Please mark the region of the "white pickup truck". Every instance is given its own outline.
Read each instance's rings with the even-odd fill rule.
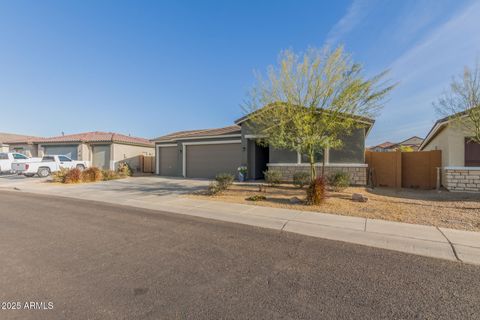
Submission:
[[[34,161],[39,161],[42,159],[40,158],[31,158],[23,154],[14,152],[3,152],[1,153],[0,154],[0,173],[5,172],[12,172],[12,164],[15,163],[24,163]]]
[[[71,169],[72,168],[77,168],[81,170],[85,169],[87,167],[87,163],[84,161],[75,161],[66,156],[62,155],[50,155],[42,157],[41,161],[37,161],[25,163],[12,163],[12,170],[20,174],[22,174],[28,177],[32,177],[36,174],[40,177],[47,177],[52,173],[58,171],[63,168]]]

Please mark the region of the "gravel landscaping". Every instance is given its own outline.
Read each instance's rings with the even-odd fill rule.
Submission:
[[[373,190],[360,187],[351,187],[341,192],[329,192],[325,203],[319,206],[309,206],[302,204],[305,197],[305,190],[289,185],[282,185],[275,187],[267,187],[265,192],[260,192],[257,184],[235,184],[227,190],[218,195],[210,196],[202,192],[189,195],[193,197],[229,202],[321,212],[343,215],[364,217],[402,222],[429,225],[474,231],[480,231],[480,195],[472,193],[454,193],[446,191],[405,189],[377,188]],[[356,202],[351,200],[353,193],[360,193],[369,198],[367,202]],[[246,198],[260,199],[258,201],[251,201]]]

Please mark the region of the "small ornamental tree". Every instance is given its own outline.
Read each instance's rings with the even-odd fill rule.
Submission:
[[[300,56],[289,50],[281,52],[277,66],[269,66],[266,78],[257,73],[257,82],[250,92],[243,108],[248,113],[250,130],[261,137],[260,142],[274,148],[295,151],[306,156],[310,165],[310,178],[313,182],[317,175],[315,167],[317,154],[323,154],[327,148],[342,148],[342,137],[351,133],[355,129],[366,125],[364,120],[375,116],[382,106],[382,102],[387,94],[395,86],[386,84],[384,80],[386,71],[367,79],[362,74],[362,66],[353,62],[350,56],[344,52],[343,47],[339,47],[335,50],[311,48]],[[324,176],[324,165],[322,171]]]
[[[450,86],[450,90],[445,92],[434,105],[436,110],[439,115],[447,117],[452,120],[453,124],[459,127],[468,134],[471,141],[480,143],[480,66],[478,60],[473,70],[465,66],[463,74],[456,78],[453,78]]]

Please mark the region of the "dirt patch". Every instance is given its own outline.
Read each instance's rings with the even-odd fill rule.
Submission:
[[[337,214],[342,215],[363,217],[418,224],[430,225],[465,230],[480,231],[480,195],[471,193],[452,193],[447,191],[377,188],[373,190],[360,187],[351,187],[342,192],[329,192],[326,202],[319,206],[308,206],[294,199],[296,197],[302,201],[305,197],[305,190],[288,185],[281,185],[277,187],[267,187],[265,192],[260,192],[257,185],[249,184],[235,184],[228,190],[219,195],[209,196],[202,192],[191,195],[188,197],[202,198],[210,200],[258,205]],[[362,193],[370,199],[364,203],[351,201],[352,193]],[[267,199],[260,201],[251,201],[245,200],[254,195],[264,195]]]

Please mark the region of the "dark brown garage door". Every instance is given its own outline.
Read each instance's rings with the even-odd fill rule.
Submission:
[[[158,153],[159,161],[159,175],[166,176],[178,176],[178,164],[177,149],[176,145],[171,147],[159,147],[159,155]]]
[[[241,143],[226,143],[224,144],[213,144],[191,145],[186,145],[186,176],[190,178],[214,178],[219,173],[229,173],[236,174],[238,168],[241,164]]]

